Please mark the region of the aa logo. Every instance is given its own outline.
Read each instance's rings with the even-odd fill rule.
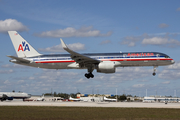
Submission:
[[[25,51],[27,50],[30,51],[28,44],[26,44],[25,40],[23,43],[22,41],[22,45],[21,43],[18,48],[18,53],[20,50]]]

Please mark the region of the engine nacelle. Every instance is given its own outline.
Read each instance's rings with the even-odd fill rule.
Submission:
[[[96,69],[97,69],[97,72],[104,73],[115,73],[115,63],[110,61],[104,61],[100,63],[99,63]]]
[[[13,97],[8,97],[7,101],[8,100],[13,100]]]
[[[8,99],[8,96],[5,94],[3,94],[1,100],[2,101],[4,101]]]

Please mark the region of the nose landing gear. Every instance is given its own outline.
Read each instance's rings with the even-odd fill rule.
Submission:
[[[154,66],[153,72],[152,75],[155,76],[157,74],[155,73],[156,71],[157,66]]]

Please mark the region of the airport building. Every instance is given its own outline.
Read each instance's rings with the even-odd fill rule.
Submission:
[[[31,98],[25,99],[25,101],[57,101],[62,100],[65,98],[51,96],[49,95],[31,95]]]
[[[100,102],[105,101],[114,102],[118,102],[118,101],[115,97],[114,99],[114,95],[108,94],[77,94],[77,97],[72,98],[72,96],[68,96],[70,97],[67,99],[60,97],[55,97],[51,95],[30,95],[26,93],[17,92],[19,93],[11,92],[4,92],[1,94],[0,92],[0,96],[1,100],[6,97],[7,98],[3,100],[6,100],[21,99],[25,101],[76,101],[93,102]],[[122,101],[133,102],[155,102],[174,103],[178,103],[180,102],[180,98],[176,97],[168,96],[157,96],[142,97],[127,95],[125,99]]]
[[[143,103],[144,102],[162,102],[175,103],[180,102],[180,98],[176,97],[172,97],[160,96],[151,96],[149,97],[144,97]]]
[[[142,102],[144,99],[144,97],[140,97],[136,96],[135,97],[131,96],[127,96],[127,101],[130,102]]]

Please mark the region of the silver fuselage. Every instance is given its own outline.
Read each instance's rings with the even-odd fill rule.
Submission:
[[[108,61],[114,62],[115,67],[124,67],[147,66],[162,66],[174,64],[174,60],[167,55],[162,53],[156,52],[128,52],[126,53],[91,53],[83,54],[81,55],[87,56],[94,59],[101,61],[101,62]],[[18,64],[34,67],[50,69],[86,69],[86,67],[83,67],[81,66],[72,59],[70,54],[51,54],[47,55],[41,55],[32,57],[22,58],[31,61],[30,63],[22,62],[19,61],[15,59],[10,60],[10,62],[12,62]]]

